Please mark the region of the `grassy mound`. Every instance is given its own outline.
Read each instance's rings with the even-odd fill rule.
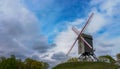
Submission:
[[[60,64],[53,68],[54,69],[117,69],[119,67],[116,65],[102,62],[67,62],[69,63],[64,63]]]

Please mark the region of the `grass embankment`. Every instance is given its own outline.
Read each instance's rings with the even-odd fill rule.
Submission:
[[[117,69],[119,67],[116,65],[103,62],[67,62],[69,63],[64,63],[60,64],[53,68],[54,69]]]

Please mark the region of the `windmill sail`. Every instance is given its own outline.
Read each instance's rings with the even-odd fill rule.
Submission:
[[[79,56],[80,61],[82,58],[83,62],[84,60],[89,61],[93,61],[93,59],[97,60],[98,62],[98,60],[95,56],[93,48],[93,37],[90,35],[83,33],[88,25],[90,23],[91,19],[92,18],[94,13],[92,13],[85,24],[80,32],[73,26],[72,29],[77,35],[79,37],[77,37],[69,50],[66,55],[68,55],[71,51],[73,47],[74,47],[76,42],[78,41],[78,54],[82,54]]]
[[[90,23],[90,21],[93,16],[94,13],[92,13],[88,19],[85,25],[83,27],[80,33],[77,34],[78,36],[72,45],[71,48],[69,50],[66,55],[68,55],[71,51],[77,41],[77,40],[81,40],[81,35],[85,29],[87,25]],[[80,47],[84,47],[84,45]],[[83,50],[81,52],[85,52]],[[78,33],[75,31],[75,33]],[[86,45],[89,46],[89,44]],[[73,28],[74,31],[75,29]],[[87,43],[86,41],[85,43]],[[84,49],[84,48],[81,48]],[[84,41],[83,41],[84,42]],[[80,45],[79,45],[80,46]],[[80,50],[80,49],[79,49]],[[80,52],[80,51],[79,52]]]

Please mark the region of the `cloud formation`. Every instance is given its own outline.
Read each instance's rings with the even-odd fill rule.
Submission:
[[[27,57],[31,57],[37,52],[38,52],[37,56],[39,57],[41,55],[39,55],[41,52],[41,54],[47,52],[47,50],[53,46],[56,46],[53,44],[49,45],[47,41],[47,38],[45,36],[41,35],[40,30],[40,26],[39,21],[34,14],[25,7],[22,3],[22,1],[18,0],[1,0],[0,3],[1,7],[0,5],[0,52],[1,50],[0,56],[6,56],[14,54],[15,55],[18,57],[23,58]],[[29,55],[30,54],[32,55]]]

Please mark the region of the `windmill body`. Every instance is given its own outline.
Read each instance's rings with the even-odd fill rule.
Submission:
[[[82,35],[82,36],[87,42],[88,43],[92,46],[92,48],[88,47],[87,44],[86,44],[80,39],[78,39],[78,54],[85,53],[91,53],[92,55],[93,52],[93,39],[91,35],[83,34]]]
[[[75,45],[75,44],[78,40],[78,54],[80,54],[79,58],[81,62],[82,59],[82,61],[86,60],[84,61],[93,61],[93,60],[97,61],[98,60],[95,55],[94,53],[93,46],[93,37],[90,35],[83,33],[83,32],[88,24],[89,24],[91,19],[93,15],[93,12],[91,15],[84,26],[80,32],[79,34],[79,31],[74,27],[72,27],[72,29],[77,35],[78,36],[71,47],[67,54],[67,56]]]

